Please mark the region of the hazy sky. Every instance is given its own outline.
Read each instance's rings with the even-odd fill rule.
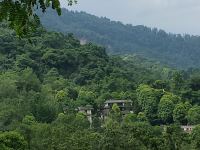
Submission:
[[[68,8],[75,10],[82,11],[99,16],[105,16],[113,20],[121,21],[124,23],[129,23],[135,25],[143,25],[151,27],[155,27],[166,30],[167,32],[178,33],[182,34],[187,33],[196,35],[200,35],[200,0],[78,0],[78,4],[74,6],[70,7],[67,6],[66,0],[61,0],[62,6]]]

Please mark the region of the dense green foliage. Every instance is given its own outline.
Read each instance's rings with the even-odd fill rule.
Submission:
[[[180,124],[200,124],[199,114],[200,110],[200,72],[196,69],[191,69],[187,71],[179,71],[168,68],[136,56],[108,56],[104,48],[90,43],[89,44],[81,45],[79,40],[75,39],[72,34],[66,35],[53,32],[46,32],[44,29],[40,28],[30,37],[31,43],[26,39],[20,40],[16,37],[15,33],[8,29],[5,24],[1,24],[0,29],[0,135],[0,149],[6,150],[11,149],[21,150],[28,149],[34,150],[53,149],[66,150],[64,149],[79,150],[117,150],[129,149],[144,150],[181,150],[194,148],[199,150],[199,127],[197,127],[191,135],[186,133],[180,128]],[[111,98],[118,99],[129,99],[133,101],[133,114],[128,114],[123,116],[118,107],[114,105],[107,119],[103,120],[100,119],[100,113],[101,107],[104,101]],[[93,124],[89,123],[85,115],[76,111],[77,107],[89,105],[93,105]]]
[[[0,3],[0,22],[6,21],[9,25],[9,27],[15,30],[16,34],[20,37],[29,36],[27,35],[34,31],[38,26],[40,24],[40,20],[35,11],[37,9],[41,10],[43,13],[45,12],[47,8],[52,7],[50,8],[55,9],[58,15],[61,15],[61,11],[60,2],[59,0],[47,0],[49,1],[41,0],[16,0],[18,1],[12,0],[1,0]],[[68,1],[68,5],[73,5],[71,4],[78,2],[75,0],[66,0],[67,3]]]
[[[62,16],[58,17],[53,11],[48,11],[47,15],[38,14],[41,18],[41,23],[48,29],[65,33],[74,33],[83,43],[87,41],[91,41],[97,43],[106,47],[109,53],[114,54],[135,54],[135,53],[171,66],[186,69],[191,67],[194,68],[200,68],[200,37],[196,36],[184,35],[177,35],[169,33],[169,34],[162,30],[159,30],[155,28],[153,29],[143,26],[139,26],[125,25],[119,22],[112,21],[106,18],[99,18],[95,16],[87,14],[83,12],[71,12],[63,8]]]

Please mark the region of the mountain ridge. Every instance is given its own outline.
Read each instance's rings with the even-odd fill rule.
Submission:
[[[82,39],[89,42],[93,42],[97,44],[102,45],[106,47],[108,53],[113,54],[135,54],[140,55],[146,58],[152,59],[166,65],[173,67],[184,69],[193,68],[200,68],[200,60],[198,59],[200,55],[200,36],[183,35],[177,34],[167,33],[163,30],[159,30],[156,28],[150,28],[141,25],[135,26],[128,24],[126,25],[118,21],[111,21],[110,19],[103,17],[99,17],[85,13],[85,12],[70,11],[66,9],[62,9],[62,14],[59,18],[56,13],[52,11],[48,10],[46,14],[39,13],[42,23],[47,29],[64,33],[73,33],[77,38]]]

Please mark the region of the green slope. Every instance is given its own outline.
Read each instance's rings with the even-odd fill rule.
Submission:
[[[26,39],[21,39],[16,38],[15,33],[10,30],[4,25],[0,25],[0,136],[0,150],[14,149],[19,150],[50,150],[54,149],[63,150],[108,150],[131,150],[134,148],[139,150],[172,149],[177,145],[181,150],[192,149],[191,146],[199,147],[198,143],[200,126],[191,134],[187,134],[178,126],[172,123],[189,124],[195,125],[200,123],[200,74],[199,70],[190,70],[181,72],[164,67],[137,56],[128,55],[122,56],[113,56],[107,55],[105,48],[92,44],[81,45],[79,40],[70,35],[64,35],[60,33],[52,32],[47,32],[43,29],[39,29],[30,37],[31,43]],[[132,100],[133,114],[122,115],[118,106],[113,106],[107,119],[103,120],[100,117],[104,102],[109,99],[127,99]],[[87,119],[87,115],[82,113],[78,112],[77,107],[90,105],[94,108],[92,112],[93,122],[91,125]],[[166,124],[166,129],[164,133],[162,124]]]
[[[73,12],[63,9],[62,12],[62,16],[58,17],[56,13],[52,11],[47,11],[46,15],[40,14],[42,23],[47,29],[57,31],[64,33],[73,33],[80,39],[84,41],[91,42],[89,41],[105,46],[110,54],[137,54],[147,58],[153,59],[162,63],[175,67],[186,69],[191,67],[196,68],[200,68],[200,37],[187,35],[181,36],[182,35],[169,34],[162,30],[154,29],[149,28],[144,26],[139,26],[125,25],[119,22],[112,21],[106,18],[101,18],[82,12]]]

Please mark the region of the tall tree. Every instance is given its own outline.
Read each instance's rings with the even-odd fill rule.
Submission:
[[[158,107],[158,116],[166,123],[172,123],[173,121],[173,112],[175,105],[179,100],[179,97],[176,96],[170,93],[168,94],[163,95],[163,96],[160,101]]]
[[[137,95],[138,103],[142,110],[143,111],[145,112],[147,117],[149,118],[147,119],[151,119],[154,118],[157,111],[158,104],[161,96],[162,96],[162,90],[158,90],[154,89],[147,85],[140,85],[137,90],[136,89]]]
[[[189,108],[187,108],[187,102],[186,104],[184,103],[180,103],[176,105],[173,111],[173,120],[177,123],[184,124],[182,125],[187,124],[187,119],[186,118],[187,112]]]
[[[200,124],[200,114],[199,116],[200,112],[200,106],[196,106],[198,105],[194,106],[193,107],[189,109],[187,117],[189,124],[194,124],[192,125]]]
[[[27,143],[24,138],[24,137],[19,134],[19,133],[12,131],[10,132],[0,132],[0,149],[5,150],[9,150],[13,149],[18,150],[26,150],[27,148]]]
[[[196,127],[195,128],[192,132],[191,137],[192,141],[192,145],[194,148],[195,149],[200,149],[200,126],[199,125]]]

